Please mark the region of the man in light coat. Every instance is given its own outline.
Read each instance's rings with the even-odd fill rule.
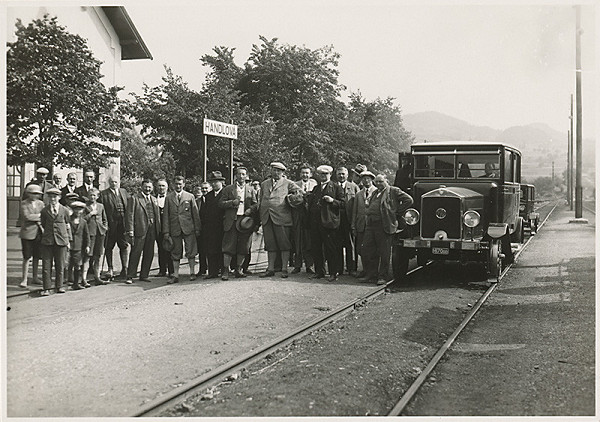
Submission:
[[[284,173],[287,169],[281,162],[271,162],[271,176],[261,183],[261,195],[259,211],[263,231],[265,248],[268,258],[268,268],[260,277],[275,276],[275,263],[278,253],[281,253],[282,267],[281,277],[288,278],[287,270],[291,247],[291,230],[293,223],[291,207],[287,199],[289,195],[300,195],[300,189],[294,182],[284,177]]]
[[[180,261],[183,255],[183,246],[185,243],[185,254],[188,260],[190,272],[190,281],[194,281],[196,276],[195,267],[195,258],[197,254],[197,250],[196,237],[199,235],[201,227],[197,204],[194,195],[184,190],[185,182],[183,176],[177,176],[174,181],[174,190],[168,194],[165,201],[163,234],[165,238],[171,238],[173,246],[171,252],[171,257],[173,261],[174,277],[166,283],[170,284],[179,282],[179,271]]]
[[[154,245],[161,229],[160,222],[160,213],[157,200],[152,194],[153,190],[153,182],[147,179],[142,182],[141,191],[129,198],[127,209],[126,231],[131,241],[132,247],[129,260],[127,279],[126,283],[130,285],[137,273],[137,269],[140,258],[143,254],[139,276],[140,281],[150,282],[149,277],[150,266],[154,257]]]

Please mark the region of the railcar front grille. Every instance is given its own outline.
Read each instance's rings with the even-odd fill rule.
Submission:
[[[461,238],[461,229],[462,225],[461,218],[461,203],[460,198],[450,197],[426,197],[422,199],[422,205],[421,236],[424,238],[434,238],[435,233],[441,230],[447,233],[448,238],[453,239],[457,239]]]

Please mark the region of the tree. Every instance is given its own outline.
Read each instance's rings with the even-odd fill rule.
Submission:
[[[25,27],[19,19],[16,24],[16,42],[7,43],[7,122],[8,128],[7,162],[11,165],[20,165],[31,161],[49,167],[60,165],[67,167],[94,167],[107,166],[119,152],[110,146],[114,141],[118,141],[123,122],[120,105],[117,95],[119,87],[106,88],[101,82],[100,61],[95,58],[82,37],[70,33],[57,23],[56,17],[50,18],[46,15],[41,19],[37,19]]]

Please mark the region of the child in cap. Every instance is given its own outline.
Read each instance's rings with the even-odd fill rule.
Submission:
[[[88,200],[82,217],[86,220],[90,237],[90,246],[88,254],[83,257],[83,271],[82,275],[84,282],[84,287],[87,283],[87,279],[88,269],[92,269],[94,276],[95,285],[108,284],[110,281],[102,281],[100,277],[100,262],[104,249],[105,238],[108,227],[108,221],[104,205],[97,202],[100,194],[98,189],[93,188],[88,191]]]
[[[85,208],[85,204],[79,201],[75,201],[70,204],[72,211],[70,220],[71,230],[73,238],[69,252],[68,267],[68,271],[73,273],[73,279],[72,290],[78,290],[84,287],[90,287],[90,284],[83,280],[81,270],[83,255],[89,254],[90,246],[90,237],[86,220],[82,216],[83,209]]]

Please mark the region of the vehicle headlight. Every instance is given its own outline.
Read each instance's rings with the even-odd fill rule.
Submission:
[[[471,210],[464,213],[463,218],[464,224],[468,227],[472,228],[477,226],[480,222],[481,218],[479,213],[475,211]]]
[[[416,225],[419,221],[420,216],[419,212],[415,209],[411,208],[405,211],[404,217],[405,223],[411,226],[412,226]]]

